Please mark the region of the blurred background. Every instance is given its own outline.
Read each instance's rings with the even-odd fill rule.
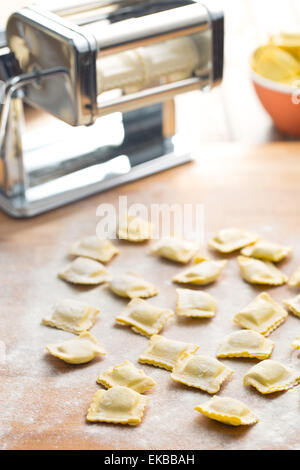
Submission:
[[[257,144],[271,141],[292,140],[297,138],[286,135],[275,128],[270,117],[263,108],[256,95],[250,76],[250,55],[259,45],[264,44],[268,41],[268,35],[282,31],[299,31],[300,17],[300,0],[223,0],[225,15],[225,56],[224,79],[222,85],[208,94],[194,92],[177,97],[178,107],[177,120],[181,130],[188,135],[195,145],[216,142],[235,142]],[[1,20],[1,27],[5,26],[6,19],[11,12],[32,2],[24,0],[10,0],[9,4],[0,6]],[[52,1],[42,0],[38,4],[54,7],[63,3],[56,0]],[[64,0],[64,3],[73,4],[74,0]],[[202,2],[209,6],[210,0]],[[186,120],[186,110],[190,118]]]

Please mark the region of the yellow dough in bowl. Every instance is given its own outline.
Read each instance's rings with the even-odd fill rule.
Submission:
[[[98,355],[106,355],[106,351],[96,339],[96,338],[86,331],[85,331],[76,337],[58,344],[51,344],[46,347],[47,351],[52,355],[68,363],[73,364],[83,364],[89,362],[94,359]]]
[[[270,44],[272,44],[288,52],[293,55],[296,59],[300,60],[300,33],[294,32],[280,32],[279,34],[271,35],[270,38]]]

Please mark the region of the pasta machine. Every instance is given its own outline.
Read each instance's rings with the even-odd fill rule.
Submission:
[[[187,142],[182,142],[176,133],[175,118],[175,98],[177,94],[195,90],[207,90],[221,82],[223,65],[223,14],[215,1],[209,1],[209,9],[198,1],[172,0],[107,0],[90,2],[62,6],[62,1],[49,9],[36,4],[13,13],[8,20],[4,36],[0,36],[0,77],[2,84],[0,127],[0,207],[9,214],[18,217],[29,217],[129,181],[184,163],[190,159]]]

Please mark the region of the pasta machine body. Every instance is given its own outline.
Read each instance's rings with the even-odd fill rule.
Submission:
[[[51,11],[36,5],[22,9],[10,16],[6,28],[6,39],[0,45],[0,78],[3,82],[3,89],[0,120],[0,207],[9,214],[18,217],[29,217],[115,186],[183,163],[191,159],[187,142],[183,142],[176,133],[175,116],[175,96],[193,90],[208,90],[221,82],[223,65],[223,14],[217,5],[208,9],[199,1],[171,0],[133,0],[103,1],[83,2],[69,7],[60,5]]]

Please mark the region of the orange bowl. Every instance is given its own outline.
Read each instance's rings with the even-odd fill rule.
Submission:
[[[252,81],[257,94],[261,103],[272,119],[276,127],[281,131],[292,136],[299,137],[300,135],[300,89],[292,86],[279,83],[263,77],[252,70]]]

